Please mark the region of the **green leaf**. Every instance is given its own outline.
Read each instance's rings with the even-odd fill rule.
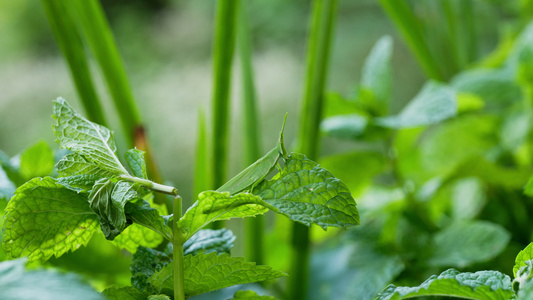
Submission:
[[[513,273],[515,277],[518,277],[518,271],[523,267],[527,266],[533,259],[533,243],[531,243],[525,248],[519,252],[515,260],[515,264],[513,268]]]
[[[102,177],[98,175],[92,174],[85,174],[83,175],[76,175],[65,177],[61,177],[57,179],[57,182],[62,185],[71,190],[75,191],[79,193],[84,192],[89,192],[98,180],[102,179]]]
[[[444,266],[465,267],[475,263],[486,261],[492,259],[504,250],[510,239],[510,235],[502,226],[485,221],[470,221],[472,222],[455,224],[440,231],[434,235],[434,239],[435,251],[427,263],[433,266]]]
[[[19,186],[25,183],[26,181],[21,175],[17,165],[16,167],[11,158],[2,151],[0,149],[0,166],[3,170],[9,179],[9,180],[15,184],[15,186]]]
[[[232,257],[226,254],[218,255],[214,252],[207,254],[189,255],[185,256],[184,261],[185,295],[192,296],[208,292],[235,285],[269,280],[287,276],[284,272],[274,270],[268,266],[258,266],[252,262],[245,262],[244,258]],[[173,296],[173,265],[169,264],[164,267],[152,277],[148,280],[152,285],[157,288],[158,292]]]
[[[145,247],[140,246],[133,255],[132,261],[130,267],[132,276],[131,278],[131,282],[134,287],[142,291],[153,293],[156,289],[148,281],[156,272],[161,270],[165,266],[170,264],[171,258],[165,253]]]
[[[260,183],[253,192],[258,195],[266,202],[276,208],[272,210],[287,216],[292,220],[302,223],[308,226],[313,223],[325,228],[329,226],[345,227],[359,224],[359,214],[354,200],[345,184],[340,180],[336,178],[328,171],[322,168],[315,162],[308,159],[302,154],[292,153],[288,158],[282,171],[271,180]]]
[[[528,280],[521,288],[518,292],[518,296],[517,299],[520,300],[528,300],[533,298],[533,280]]]
[[[256,292],[248,290],[249,291],[237,291],[232,298],[226,300],[241,300],[239,299],[248,300],[276,300],[276,298],[275,297],[267,296],[261,296],[256,293]]]
[[[252,194],[246,193],[241,193],[231,196],[229,192],[206,191],[199,194],[198,199],[185,213],[178,222],[178,226],[183,229],[184,237],[185,241],[192,237],[196,232],[211,222],[218,220],[226,220],[232,218],[240,218],[254,216],[258,214],[263,214],[269,210],[263,206],[266,205],[261,198]]]
[[[368,118],[362,115],[358,114],[350,114],[348,115],[343,115],[333,116],[325,119],[321,122],[320,127],[321,131],[328,135],[328,136],[340,138],[356,138],[362,136],[366,129],[368,124]]]
[[[126,223],[127,219],[125,213],[124,207],[127,202],[137,198],[137,194],[132,183],[124,181],[114,182],[116,181],[103,178],[96,182],[89,196],[89,203],[91,208],[98,216],[102,230],[107,239],[112,240],[125,229],[128,224]]]
[[[512,299],[514,294],[509,276],[496,271],[481,271],[474,273],[461,273],[455,269],[450,269],[438,275],[433,275],[419,286],[415,287],[397,287],[393,285],[388,286],[374,299],[379,300],[394,300],[418,297],[419,296],[450,296],[471,299],[498,300],[505,300]]]
[[[148,299],[146,300],[171,300],[171,298],[169,296],[162,294],[158,295],[152,295],[148,296]]]
[[[23,177],[27,179],[44,176],[50,175],[53,170],[54,166],[54,158],[53,153],[51,149],[48,144],[44,141],[40,141],[24,151],[20,158],[20,172]]]
[[[145,300],[148,298],[149,294],[145,292],[140,291],[132,286],[120,287],[116,286],[112,286],[104,290],[102,293],[107,299],[112,300]]]
[[[97,228],[98,222],[97,217],[91,209],[85,197],[60,185],[51,177],[33,179],[17,189],[14,196],[6,208],[7,216],[4,224],[5,228],[3,246],[8,258],[15,258],[28,255],[30,261],[40,260],[45,261],[53,255],[58,257],[67,252],[78,249],[82,245],[86,245]]]
[[[13,196],[16,189],[15,185],[14,184],[9,178],[6,173],[0,165],[0,200],[4,200],[7,202]]]
[[[135,176],[141,178],[148,179],[146,168],[146,163],[144,159],[144,153],[146,152],[136,149],[129,149],[125,154],[125,158],[130,168]]]
[[[377,41],[363,65],[361,79],[361,86],[371,91],[377,101],[384,107],[386,112],[386,105],[390,99],[391,91],[391,72],[392,40],[391,36],[384,36]]]
[[[55,122],[53,129],[58,142],[61,147],[78,153],[101,169],[117,175],[128,174],[115,154],[116,148],[112,132],[105,127],[89,121],[79,114],[62,98],[58,98],[54,103],[53,109]]]
[[[429,81],[408,105],[397,115],[378,118],[374,119],[376,124],[384,127],[396,129],[430,125],[447,119],[457,115],[457,98],[454,90],[447,86],[433,81]]]
[[[58,173],[62,176],[66,177],[70,176],[83,175],[85,174],[103,177],[113,177],[114,173],[102,169],[96,164],[90,161],[83,156],[77,153],[71,153],[64,156],[57,164]]]
[[[233,243],[236,238],[230,230],[226,229],[222,229],[216,230],[207,229],[205,230],[200,230],[193,236],[185,242],[183,246],[184,250],[184,255],[195,255],[201,252],[209,253],[211,252],[215,252],[219,254],[224,253],[229,253],[230,249],[233,247]]]
[[[105,300],[105,298],[91,287],[72,274],[64,274],[59,272],[44,270],[39,270],[25,271],[24,263],[26,259],[19,259],[17,260],[6,261],[0,263],[0,299],[7,300],[28,300],[32,299],[47,300],[68,299],[91,300]]]

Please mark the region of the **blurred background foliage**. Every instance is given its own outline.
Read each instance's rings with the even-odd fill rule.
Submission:
[[[526,27],[533,17],[533,0],[479,0],[405,1],[416,18],[412,19],[425,41],[440,82],[430,81],[409,44],[401,34],[401,26],[383,9],[388,1],[361,0],[357,1],[340,1],[329,68],[328,91],[322,126],[321,164],[347,183],[358,203],[362,214],[360,227],[346,232],[312,230],[314,249],[311,260],[310,299],[349,299],[369,299],[390,282],[413,285],[450,266],[463,270],[495,269],[510,274],[515,254],[531,241],[532,200],[522,191],[533,170],[532,104],[533,100],[533,26]],[[199,110],[209,107],[212,77],[211,66],[214,1],[106,1],[102,3],[113,31],[158,164],[164,178],[179,188],[188,205],[193,202],[193,167]],[[55,42],[40,1],[0,1],[0,149],[6,153],[0,159],[5,172],[9,174],[9,158],[38,149],[52,161],[57,148],[50,130],[51,100],[60,96],[66,98],[77,108],[81,107],[66,64]],[[305,52],[310,10],[309,1],[273,1],[249,1],[249,14],[261,130],[261,144],[268,150],[276,139],[283,114],[289,113],[285,134],[287,145],[294,140],[304,77]],[[85,248],[49,263],[85,274],[101,289],[112,283],[127,284],[129,278],[128,257],[98,236]],[[265,263],[284,270],[288,267],[289,222],[269,217]],[[240,127],[240,80],[234,80],[231,118],[230,175],[242,169],[243,142]],[[126,142],[101,76],[93,72],[110,127],[117,132],[121,153],[126,149]],[[17,185],[31,177],[53,174],[52,168],[35,170],[21,163]],[[83,252],[97,254],[110,268],[96,268]],[[238,236],[242,236],[238,223],[230,223]],[[28,161],[23,154],[10,162]],[[238,238],[234,254],[242,253]],[[12,190],[14,186],[0,185],[0,189]],[[235,68],[234,77],[239,79],[239,68]],[[94,70],[96,62],[92,59],[89,66]]]

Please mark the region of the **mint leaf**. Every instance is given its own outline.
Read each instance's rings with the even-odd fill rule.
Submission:
[[[371,91],[374,97],[381,105],[386,107],[386,104],[390,98],[391,92],[391,67],[392,45],[392,38],[389,36],[384,36],[377,41],[365,61],[362,69],[361,82],[361,86],[370,91]]]
[[[325,119],[321,122],[320,127],[321,131],[325,133],[329,136],[341,138],[356,138],[361,136],[365,131],[367,127],[368,123],[368,117],[358,114],[347,114],[345,115],[340,115],[329,117]]]
[[[0,200],[5,200],[6,202],[10,200],[13,195],[16,189],[16,188],[13,182],[11,182],[11,181],[1,166],[0,168]]]
[[[62,98],[58,98],[54,103],[53,108],[55,123],[53,127],[55,135],[60,146],[80,154],[89,161],[93,163],[102,169],[117,175],[128,174],[115,154],[116,148],[112,132],[105,127],[89,121],[79,114]]]
[[[184,250],[184,255],[195,255],[201,252],[209,253],[212,252],[217,252],[218,254],[225,253],[229,253],[230,249],[233,247],[233,243],[236,238],[230,230],[226,229],[222,229],[216,230],[207,229],[205,230],[200,230],[193,236],[185,242],[183,246]]]
[[[156,250],[140,246],[133,255],[132,261],[130,266],[131,274],[132,274],[131,281],[132,285],[139,290],[151,293],[156,290],[148,281],[156,272],[161,270],[165,266],[170,264],[171,260],[168,254]]]
[[[267,212],[269,210],[263,206],[266,205],[261,198],[252,194],[246,193],[241,193],[231,196],[229,192],[206,191],[199,194],[198,199],[185,213],[178,222],[178,226],[183,229],[184,237],[185,241],[192,237],[196,232],[211,222],[218,220],[224,220],[232,218],[239,218],[253,216]]]
[[[40,141],[29,148],[23,152],[20,158],[20,172],[23,177],[27,179],[44,176],[50,175],[53,170],[54,166],[54,158],[53,153],[51,149],[48,144],[44,141]]]
[[[276,298],[269,296],[261,296],[256,293],[253,291],[238,291],[234,294],[233,298],[227,299],[230,300],[237,300],[241,299],[252,300],[275,300]]]
[[[71,274],[64,274],[59,272],[44,270],[39,270],[25,271],[25,259],[20,259],[16,260],[6,261],[0,263],[0,299],[9,300],[35,300],[33,299],[46,300],[68,299],[91,300],[104,300],[106,299],[87,284],[82,282],[78,277]]]
[[[397,115],[378,118],[374,119],[376,124],[384,127],[396,129],[430,125],[439,122],[457,115],[457,97],[455,91],[449,87],[433,81],[429,81],[408,105]]]
[[[518,277],[518,272],[521,268],[526,266],[531,265],[531,261],[533,260],[533,243],[531,243],[525,248],[519,252],[515,260],[515,264],[513,268],[513,273],[515,277]]]
[[[473,221],[466,223],[459,223],[446,228],[438,232],[434,236],[435,251],[427,263],[433,266],[444,266],[465,267],[475,263],[486,261],[492,259],[504,250],[510,239],[510,234],[500,225],[484,221]]]
[[[97,217],[91,209],[85,197],[58,184],[52,177],[33,179],[17,189],[14,196],[8,204],[6,210],[7,214],[4,225],[5,230],[3,240],[3,246],[8,258],[15,258],[28,255],[30,261],[40,260],[45,261],[53,255],[58,257],[67,252],[78,249],[82,245],[86,245],[96,229],[98,224]]]
[[[393,285],[388,286],[374,299],[379,300],[394,300],[418,297],[419,296],[448,296],[472,299],[501,300],[507,300],[512,298],[514,294],[509,276],[496,271],[481,271],[474,273],[461,273],[454,269],[450,269],[438,275],[434,275],[429,278],[419,286],[415,287],[397,287]]]
[[[132,183],[124,181],[114,182],[116,181],[103,178],[96,182],[89,196],[89,203],[91,208],[98,216],[103,233],[108,240],[112,240],[125,229],[127,225],[126,223],[127,219],[125,214],[124,207],[127,202],[137,198],[137,194]]]
[[[171,298],[169,296],[162,294],[158,295],[152,295],[148,296],[147,300],[171,300]]]
[[[520,300],[528,300],[533,298],[533,280],[528,280],[521,288],[518,292],[518,296],[517,299]]]
[[[146,168],[146,164],[144,158],[144,151],[143,151],[136,149],[129,149],[125,154],[125,159],[133,173],[134,176],[141,178],[148,179]]]
[[[208,254],[188,255],[184,257],[184,283],[186,296],[192,296],[234,285],[256,282],[274,279],[287,275],[283,272],[274,270],[268,266],[258,266],[252,262],[245,262],[244,258],[232,257],[226,254],[218,255],[213,252]],[[148,280],[159,292],[169,295],[173,295],[173,265],[171,264],[165,266]]]
[[[17,186],[24,184],[26,180],[23,179],[21,175],[17,165],[16,167],[11,158],[2,151],[0,149],[0,166],[3,170],[11,182],[12,182]]]
[[[140,291],[134,287],[130,286],[124,287],[113,286],[104,290],[102,293],[108,300],[146,300],[149,295],[148,293]]]
[[[62,176],[70,176],[81,175],[85,174],[98,176],[103,177],[113,177],[114,173],[100,168],[97,164],[87,159],[83,156],[77,153],[71,153],[64,156],[57,164],[58,173]]]
[[[86,174],[82,175],[76,175],[64,177],[57,178],[57,182],[62,185],[69,189],[70,189],[79,193],[84,192],[89,192],[98,180],[102,179],[102,177],[98,175],[92,174]]]
[[[114,245],[131,253],[135,253],[139,246],[143,246],[152,248],[156,247],[163,242],[163,237],[159,234],[147,228],[137,224],[133,224],[129,226],[112,241]]]
[[[276,208],[279,213],[287,216],[292,220],[302,223],[308,226],[313,223],[325,228],[329,226],[345,227],[359,224],[359,215],[354,200],[345,184],[315,162],[308,159],[302,154],[292,153],[286,161],[284,169],[271,180],[260,183],[253,192],[259,196],[266,202]]]

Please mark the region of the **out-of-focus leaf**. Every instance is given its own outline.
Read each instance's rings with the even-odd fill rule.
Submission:
[[[508,167],[488,161],[481,157],[472,157],[472,159],[464,161],[454,172],[454,176],[459,177],[476,177],[489,184],[512,189],[520,189],[526,184],[531,173],[531,171],[527,168]]]
[[[363,65],[361,79],[361,86],[370,91],[371,91],[375,99],[382,108],[381,110],[386,112],[391,93],[391,59],[393,42],[391,36],[384,36],[377,41]]]
[[[143,151],[136,149],[129,149],[125,154],[125,159],[133,173],[136,177],[147,179],[146,163],[144,159],[144,151]]]
[[[516,70],[520,62],[522,56],[526,53],[533,51],[533,22],[530,22],[522,31],[518,37],[515,40],[510,51],[507,56],[506,65],[512,70]]]
[[[526,141],[527,137],[531,130],[533,123],[533,115],[531,110],[522,108],[522,105],[516,105],[504,115],[504,118],[499,133],[501,141],[502,146],[511,151],[515,151],[520,145]]]
[[[53,170],[54,166],[54,160],[53,153],[47,142],[41,141],[26,149],[22,154],[20,160],[20,172],[22,176],[28,180],[34,177],[41,177],[45,176],[50,175]]]
[[[0,201],[3,201],[2,200],[6,202],[13,196],[16,188],[13,182],[9,179],[7,175],[1,166],[0,167]]]
[[[116,286],[112,286],[104,290],[102,293],[108,300],[146,300],[149,294],[141,291],[132,286],[120,287]]]
[[[269,296],[262,296],[253,291],[237,291],[232,298],[226,300],[272,300],[276,300],[276,298]]]
[[[308,226],[313,223],[325,228],[329,226],[346,227],[359,224],[359,214],[354,200],[345,184],[315,162],[308,159],[302,154],[292,153],[287,160],[284,169],[270,180],[261,182],[253,192],[258,195],[266,202],[278,209],[280,213],[284,214],[292,220],[302,223]]]
[[[349,153],[338,154],[322,157],[319,162],[322,167],[333,173],[336,177],[344,182],[354,196],[358,194],[373,181],[373,177],[382,172],[385,167],[385,162],[383,156],[377,152],[353,152]]]
[[[470,221],[472,222],[454,224],[436,233],[433,237],[435,251],[427,263],[433,266],[450,266],[463,268],[472,264],[489,260],[493,258],[503,251],[510,239],[510,235],[502,226],[485,221]]]
[[[9,156],[4,153],[4,152],[0,150],[0,166],[3,170],[9,179],[9,180],[15,184],[15,186],[19,186],[23,184],[26,180],[21,176],[18,166],[15,165],[9,157]]]
[[[482,98],[476,95],[467,93],[457,93],[457,106],[458,113],[463,113],[477,111],[482,109],[485,107],[485,103]]]
[[[6,261],[0,263],[0,299],[7,300],[65,300],[69,299],[90,300],[106,300],[103,296],[97,292],[87,284],[82,282],[79,278],[71,274],[63,274],[58,272],[41,270],[33,271],[25,271],[25,259],[19,259],[17,260]]]
[[[458,180],[453,186],[451,195],[452,203],[452,216],[458,220],[469,220],[473,219],[478,215],[485,205],[487,201],[482,181],[476,178],[471,177]]]
[[[243,258],[235,257],[231,257],[226,254],[217,255],[213,252],[208,254],[201,253],[197,255],[188,255],[184,257],[184,263],[185,293],[188,297],[234,285],[275,279],[280,277],[287,276],[285,273],[275,270],[268,266],[258,266],[252,262],[245,262]],[[149,283],[156,288],[158,292],[169,295],[173,295],[173,264],[165,265],[159,272],[157,272],[149,279]]]
[[[233,247],[233,243],[236,238],[230,230],[226,229],[213,230],[209,229],[199,231],[193,236],[185,242],[183,246],[184,250],[184,255],[194,255],[204,251],[206,253],[215,252],[219,254],[225,253],[229,253],[230,249]]]
[[[17,258],[23,256],[28,256],[30,261],[40,260],[45,261],[53,255],[58,257],[66,252],[76,250],[82,245],[86,245],[97,228],[98,224],[97,217],[91,209],[85,197],[60,185],[53,178],[47,177],[45,178],[35,178],[18,188],[6,209],[7,214],[4,226],[5,230],[3,240],[3,247],[8,258]]]
[[[533,280],[529,280],[525,282],[525,283],[520,290],[519,290],[517,295],[518,295],[517,299],[520,300],[528,300],[533,298]]]
[[[326,94],[325,102],[323,110],[323,114],[325,118],[340,115],[349,115],[354,114],[365,115],[363,111],[359,107],[355,101],[351,101],[346,99],[340,95],[335,93]]]
[[[498,300],[505,300],[512,299],[514,295],[510,278],[506,275],[496,271],[481,271],[474,273],[461,273],[455,269],[450,269],[438,275],[434,275],[429,278],[419,286],[415,287],[398,287],[394,285],[390,285],[383,290],[374,300],[397,300],[422,296],[447,296],[471,299]]]
[[[364,133],[368,123],[367,117],[357,114],[350,114],[348,115],[339,115],[330,117],[323,120],[320,125],[320,130],[329,136],[341,138],[351,138],[351,139],[359,137]]]
[[[398,115],[376,118],[375,124],[385,127],[397,129],[431,125],[447,119],[457,115],[457,97],[455,91],[449,87],[437,82],[430,81],[421,90]]]

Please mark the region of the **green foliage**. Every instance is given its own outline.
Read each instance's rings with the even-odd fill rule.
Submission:
[[[530,265],[532,260],[533,260],[533,243],[531,243],[525,248],[519,252],[515,260],[515,264],[513,268],[513,273],[515,277],[518,277],[518,273],[521,268]]]
[[[63,274],[57,271],[41,270],[36,270],[26,271],[24,265],[26,260],[22,259],[7,261],[0,263],[0,298],[7,300],[27,300],[31,299],[54,300],[59,299],[74,298],[82,300],[103,300],[106,299],[87,284],[82,282],[78,277],[71,274]]]
[[[185,295],[192,296],[234,285],[274,279],[287,275],[282,272],[274,270],[270,267],[266,266],[256,266],[255,263],[245,262],[243,258],[231,257],[226,254],[219,255],[215,252],[207,254],[202,253],[195,255],[188,255],[184,257],[185,283]],[[172,265],[171,264],[164,267],[149,279],[149,283],[156,288],[158,292],[172,295],[173,285]]]
[[[227,300],[237,300],[241,299],[256,300],[275,300],[275,298],[270,296],[261,296],[256,293],[253,291],[237,291],[234,295],[234,297]]]
[[[222,229],[216,230],[207,229],[198,231],[195,235],[185,242],[183,246],[184,250],[184,255],[195,255],[201,252],[209,253],[211,252],[215,252],[219,254],[224,253],[229,253],[230,249],[233,247],[233,243],[236,238],[230,230],[226,229]]]
[[[474,273],[461,273],[455,269],[450,269],[438,275],[434,275],[429,278],[419,286],[415,287],[397,287],[391,284],[381,292],[375,299],[380,300],[404,299],[421,296],[433,296],[444,295],[462,298],[472,299],[503,300],[510,299],[514,294],[509,276],[496,271],[481,271]]]
[[[15,258],[27,256],[30,261],[40,260],[45,261],[53,255],[57,257],[68,251],[72,251],[87,243],[97,228],[98,222],[97,216],[91,209],[85,198],[59,184],[51,177],[33,179],[17,189],[14,196],[6,208],[7,213],[4,228],[3,247],[8,258]]]
[[[46,176],[51,174],[54,166],[54,161],[53,152],[45,141],[42,141],[35,144],[23,152],[20,158],[20,173],[24,178],[28,180],[34,177]]]
[[[146,164],[144,158],[144,151],[143,151],[136,149],[129,149],[125,154],[125,158],[129,166],[133,173],[133,175],[139,178],[148,179],[147,174],[146,168]]]
[[[123,287],[113,286],[104,290],[102,293],[107,299],[112,300],[146,300],[149,294],[145,292],[140,291],[132,286]]]

